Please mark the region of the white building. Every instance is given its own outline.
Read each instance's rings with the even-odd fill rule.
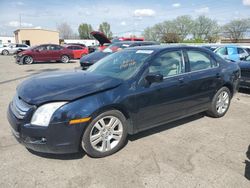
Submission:
[[[15,43],[15,37],[13,36],[0,36],[0,47],[5,46],[3,45],[7,45],[11,43]]]

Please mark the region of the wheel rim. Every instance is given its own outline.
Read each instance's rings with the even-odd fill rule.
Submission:
[[[121,121],[117,118],[113,116],[106,116],[97,121],[92,128],[90,134],[90,142],[92,147],[96,150],[102,152],[106,152],[111,150],[116,147],[119,143],[122,137],[123,131],[123,127]]]
[[[63,63],[67,63],[69,60],[68,56],[62,56],[62,61]]]
[[[228,108],[229,104],[229,96],[228,92],[224,91],[220,93],[217,99],[216,108],[217,112],[220,114],[221,114],[225,113]]]
[[[25,63],[27,64],[31,64],[33,61],[32,57],[29,57],[29,56],[25,58]]]
[[[3,53],[3,55],[8,55],[8,51],[4,50]]]

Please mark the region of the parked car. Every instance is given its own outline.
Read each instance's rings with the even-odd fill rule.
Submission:
[[[156,45],[160,44],[158,42],[144,41],[126,41],[122,42],[119,42],[111,44],[110,46],[102,51],[97,51],[93,53],[83,57],[80,60],[80,65],[81,65],[83,69],[87,69],[87,68],[106,56],[123,49],[130,47],[141,46]]]
[[[125,144],[127,135],[135,133],[201,112],[207,112],[210,116],[218,118],[224,116],[229,108],[231,99],[237,90],[240,76],[240,70],[237,64],[227,62],[209,50],[203,48],[183,46],[150,46],[144,47],[127,48],[104,58],[92,66],[86,71],[79,70],[58,72],[52,72],[40,74],[26,80],[17,87],[17,92],[8,109],[8,119],[13,133],[19,142],[32,150],[50,153],[69,153],[78,152],[81,146],[91,157],[104,157],[115,153]]]
[[[4,47],[0,48],[0,54],[4,55],[15,54],[19,49],[19,51],[21,50],[25,50],[29,48],[29,46],[25,44],[11,44],[6,47]]]
[[[73,54],[72,50],[70,50],[66,48],[56,44],[45,44],[37,46],[21,52],[17,54],[16,58],[16,62],[19,64],[31,64],[35,62],[43,62],[60,61],[64,63],[67,63],[74,57]]]
[[[250,56],[247,57],[243,60],[245,61],[240,61],[238,65],[240,66],[241,72],[240,87],[241,88],[243,88],[250,89]]]
[[[238,46],[224,46],[222,47],[217,48],[214,52],[222,57],[222,58],[231,60],[236,61],[242,60],[243,59],[249,55],[249,54],[246,49]]]
[[[73,54],[73,59],[79,59],[84,56],[88,54],[88,48],[86,46],[84,47],[77,45],[65,45],[66,48],[72,50]]]
[[[208,49],[212,51],[214,51],[221,46],[217,45],[204,45],[206,46],[201,46]]]

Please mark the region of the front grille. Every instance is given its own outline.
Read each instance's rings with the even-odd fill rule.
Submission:
[[[21,99],[16,95],[13,99],[13,101],[12,101],[10,106],[11,108],[11,110],[17,119],[24,119],[24,118],[27,113],[32,107],[32,106],[28,104]]]
[[[246,77],[250,78],[250,69],[241,69],[241,75],[242,77]]]

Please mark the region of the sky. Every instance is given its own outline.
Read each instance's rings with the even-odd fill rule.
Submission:
[[[77,29],[80,23],[89,23],[97,31],[99,24],[105,21],[110,23],[113,34],[117,36],[124,36],[132,34],[140,34],[145,28],[166,20],[170,20],[182,15],[189,15],[195,18],[200,15],[204,15],[213,19],[216,19],[220,25],[224,24],[233,19],[250,18],[250,0],[154,0],[74,0],[16,0],[0,0],[0,36],[5,35],[12,36],[14,30],[18,29],[20,25],[20,17],[21,19],[22,27],[42,28],[55,30],[60,23],[67,22],[72,28],[75,33],[78,33]]]

